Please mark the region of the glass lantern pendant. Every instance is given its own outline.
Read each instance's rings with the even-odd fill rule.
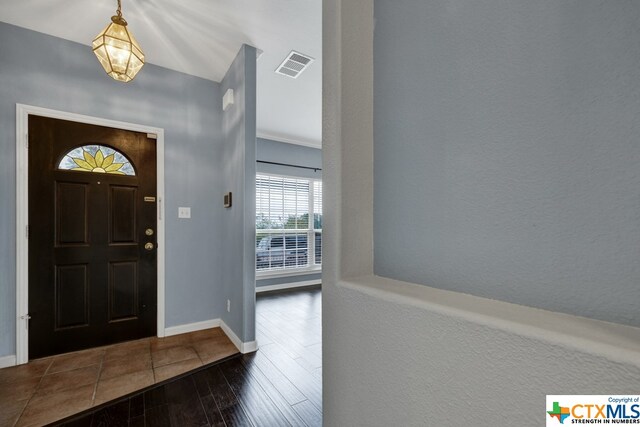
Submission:
[[[123,17],[121,11],[121,1],[118,0],[117,14],[111,17],[112,22],[108,24],[102,32],[95,37],[92,44],[93,50],[99,61],[107,74],[117,81],[128,82],[132,80],[140,70],[144,64],[144,55],[138,43],[131,33],[127,28],[127,23]]]

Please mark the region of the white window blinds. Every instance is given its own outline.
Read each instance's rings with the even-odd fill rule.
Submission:
[[[321,264],[322,192],[322,184],[319,180],[263,175],[256,175],[256,268],[258,272],[263,272],[293,269],[313,269]]]

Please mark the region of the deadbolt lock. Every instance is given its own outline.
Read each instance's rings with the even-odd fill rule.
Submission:
[[[144,247],[145,247],[146,250],[150,251],[154,249],[154,244],[150,242],[147,242]]]
[[[150,228],[148,228],[145,230],[145,234],[148,236],[152,236],[154,234],[154,230]]]

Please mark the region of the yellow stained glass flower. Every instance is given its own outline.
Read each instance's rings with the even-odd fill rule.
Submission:
[[[133,176],[135,173],[133,166],[123,154],[109,147],[97,145],[89,145],[75,148],[67,153],[60,162],[58,168],[64,170],[91,172]]]

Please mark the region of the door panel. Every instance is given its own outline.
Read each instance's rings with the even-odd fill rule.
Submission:
[[[110,263],[109,280],[109,322],[135,319],[138,315],[138,263],[134,261]]]
[[[155,335],[157,306],[157,268],[155,235],[145,236],[144,229],[156,229],[156,202],[144,202],[144,196],[156,198],[156,162],[155,141],[147,138],[146,134],[35,116],[29,116],[29,315],[29,356],[34,358]],[[150,251],[143,248],[146,242],[153,243],[154,249]]]
[[[55,319],[55,329],[59,330],[67,328],[82,327],[88,326],[89,322],[88,266],[85,264],[73,265],[56,266],[56,281],[55,296],[56,300]]]
[[[137,187],[112,186],[109,206],[109,210],[111,218],[111,230],[110,243],[127,243],[136,244],[136,205]]]
[[[87,234],[88,212],[87,207],[88,185],[81,183],[56,182],[56,193],[55,214],[57,226],[56,241],[56,246],[87,244]]]

